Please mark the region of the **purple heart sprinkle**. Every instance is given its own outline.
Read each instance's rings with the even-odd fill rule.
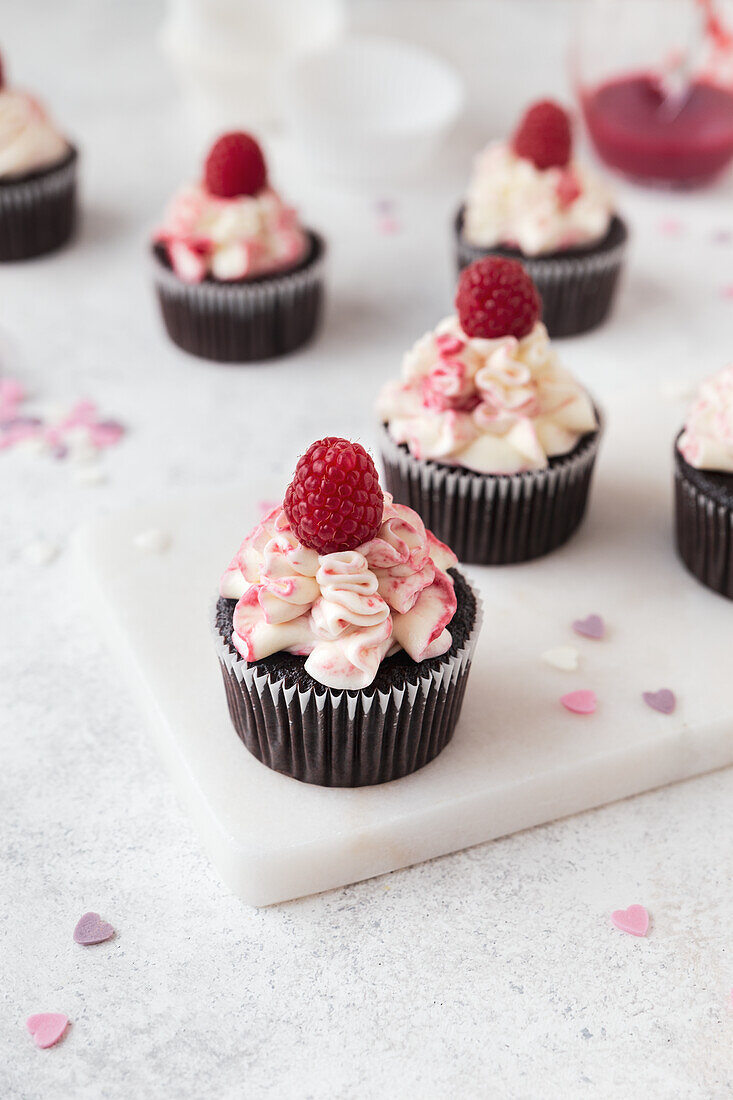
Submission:
[[[98,913],[88,912],[80,918],[74,930],[73,937],[76,943],[85,946],[97,944],[110,939],[115,935],[115,929],[109,923],[102,921]]]
[[[663,714],[670,714],[675,710],[676,702],[676,698],[673,692],[668,689],[661,689],[655,692],[643,692],[642,696],[645,703],[651,708]]]
[[[572,628],[578,634],[591,639],[602,639],[605,634],[605,624],[603,619],[598,614],[590,614],[585,619],[577,620],[572,623]]]

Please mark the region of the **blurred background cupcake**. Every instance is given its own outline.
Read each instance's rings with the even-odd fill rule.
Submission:
[[[733,600],[733,364],[703,383],[696,401],[689,412],[684,429],[677,438],[675,449],[676,536],[679,553],[686,566],[705,586]]]
[[[219,138],[208,153],[202,182],[185,188],[172,200],[163,223],[154,236],[155,283],[167,331],[174,343],[190,353],[209,359],[234,362],[268,359],[291,352],[307,343],[316,331],[322,309],[324,241],[317,233],[303,228],[294,209],[284,204],[268,182],[267,166],[259,145],[248,133],[232,132]]]
[[[458,269],[483,255],[493,254],[522,259],[543,298],[543,319],[551,336],[570,336],[594,328],[607,317],[612,304],[624,256],[628,229],[615,211],[609,190],[596,176],[573,158],[571,120],[563,108],[548,99],[529,107],[511,140],[492,142],[477,156],[465,201],[455,220]]]
[[[54,251],[64,245],[72,235],[76,219],[76,176],[78,156],[76,149],[55,126],[44,108],[33,96],[10,85],[2,57],[0,57],[0,262],[27,259]]]
[[[386,486],[396,500],[414,508],[439,538],[453,547],[460,560],[493,566],[529,560],[554,550],[574,534],[584,515],[601,432],[600,418],[587,392],[560,363],[541,320],[541,302],[533,282],[518,260],[489,256],[470,265],[460,274],[455,313],[419,340],[404,358],[402,378],[386,384],[376,406],[383,425],[382,456],[386,471]]]

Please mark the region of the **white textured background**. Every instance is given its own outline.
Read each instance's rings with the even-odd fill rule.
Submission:
[[[447,309],[452,280],[445,225],[467,169],[473,135],[455,143],[435,185],[397,197],[401,234],[378,236],[371,195],[335,195],[289,173],[283,188],[330,237],[333,252],[330,320],[320,342],[300,358],[247,371],[248,398],[242,401],[243,373],[182,358],[161,336],[144,264],[144,241],[168,194],[197,167],[170,79],[152,43],[160,12],[152,3],[0,1],[1,43],[17,80],[41,93],[84,148],[85,223],[75,248],[50,260],[0,270],[0,368],[17,374],[42,401],[91,397],[130,426],[129,437],[105,459],[110,483],[96,488],[78,486],[66,466],[18,454],[1,455],[0,772],[0,1095],[16,1098],[239,1097],[652,1097],[706,1100],[733,1093],[730,924],[732,905],[733,770],[729,770],[340,891],[259,912],[244,907],[222,889],[174,800],[126,687],[86,618],[65,544],[78,522],[170,487],[212,485],[267,470],[285,478],[299,449],[326,430],[367,437],[375,387],[397,367],[397,352]],[[567,362],[594,387],[632,386],[639,372],[655,371],[660,380],[698,378],[730,358],[733,305],[719,293],[733,278],[733,249],[710,243],[717,228],[733,228],[730,182],[704,197],[619,193],[637,229],[633,263],[613,324],[566,347]],[[426,38],[444,39],[453,58],[463,55],[474,90],[473,118],[510,119],[531,93],[563,87],[562,56],[569,6],[556,0],[454,3],[455,26],[446,24],[436,0],[422,0]],[[61,1046],[37,1051],[23,1028],[28,1013],[64,1010],[74,1022]],[[653,913],[649,939],[636,941],[609,928],[608,912],[636,900]],[[111,943],[82,951],[70,936],[84,910],[96,909],[119,930]],[[38,535],[59,544],[62,555],[44,570],[27,564],[22,551]],[[386,4],[357,0],[354,11],[364,25],[384,17]],[[672,217],[682,223],[679,237],[660,234],[659,223]],[[405,28],[417,7],[392,4]]]

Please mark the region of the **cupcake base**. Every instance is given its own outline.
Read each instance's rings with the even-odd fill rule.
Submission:
[[[678,552],[687,569],[705,586],[729,599],[733,599],[733,474],[696,469],[686,461],[675,444],[675,530]]]
[[[13,262],[32,258],[55,251],[67,243],[74,231],[76,223],[76,185],[78,153],[72,146],[65,158],[57,165],[19,177],[0,180],[0,262]]]
[[[321,318],[324,294],[323,272],[326,244],[318,234],[309,231],[310,248],[307,256],[299,265],[287,271],[248,280],[221,282],[208,278],[199,284],[187,284],[177,277],[171,268],[165,249],[159,244],[153,245],[154,279],[166,330],[174,343],[185,351],[202,358],[223,362],[240,363],[270,359],[290,353],[305,345],[315,335]]]
[[[417,664],[402,651],[383,661],[372,686],[360,691],[333,691],[314,681],[304,669],[305,658],[281,653],[248,665],[231,644],[232,616],[236,601],[219,599],[216,616],[217,645],[230,715],[236,731],[248,750],[267,767],[301,781],[327,787],[359,787],[387,782],[415,772],[435,758],[451,740],[460,713],[480,620],[480,607],[476,594],[461,574],[451,569],[459,605],[450,626],[454,644],[446,655]]]
[[[396,444],[383,424],[381,442],[382,459],[385,470],[385,486],[398,503],[406,504],[418,512],[427,528],[451,547],[461,561],[474,564],[500,565],[524,562],[550,553],[568,540],[580,525],[585,513],[594,465],[601,437],[601,428],[582,437],[570,454],[552,458],[547,469],[510,474],[483,474],[429,460],[419,460],[413,457],[405,444]]]
[[[475,260],[492,254],[520,260],[534,281],[543,303],[543,320],[551,337],[578,335],[591,330],[601,324],[609,315],[615,296],[623,263],[628,234],[626,224],[615,215],[604,239],[586,248],[579,248],[531,257],[514,248],[499,246],[484,248],[472,245],[463,239],[464,208],[460,207],[455,222],[456,255],[458,272]]]

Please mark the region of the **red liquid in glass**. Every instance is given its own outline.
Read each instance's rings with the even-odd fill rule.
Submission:
[[[638,180],[684,186],[698,185],[707,182],[724,169],[733,156],[733,92],[716,84],[699,81],[693,83],[677,112],[665,98],[657,78],[651,74],[638,73],[615,78],[583,94],[582,103],[586,123],[597,152],[606,164]]]

